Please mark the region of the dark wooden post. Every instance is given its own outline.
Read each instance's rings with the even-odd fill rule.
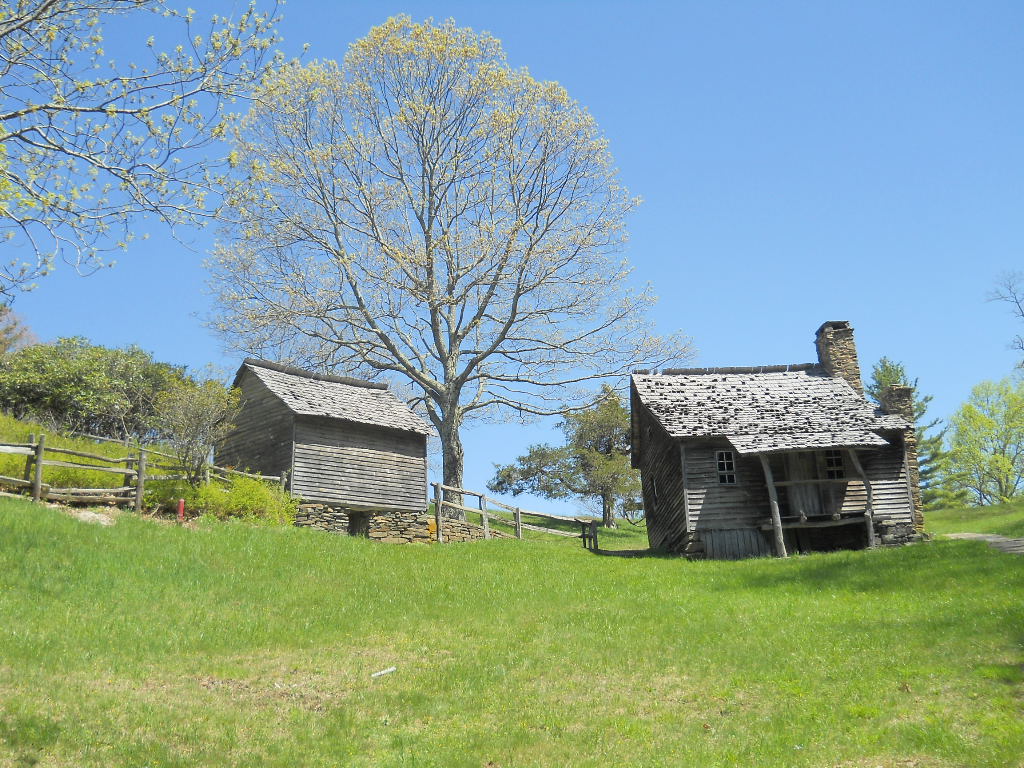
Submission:
[[[26,455],[24,475],[24,480],[31,483],[32,477],[33,455]],[[35,433],[30,433],[28,442],[34,445],[36,441],[36,437]]]
[[[136,465],[136,481],[134,505],[134,511],[137,513],[141,512],[143,505],[146,467],[146,452],[140,449]]]
[[[45,449],[45,434],[39,434],[36,445],[34,461],[35,461],[32,489],[32,498],[37,502],[41,500],[42,491],[43,464]]]
[[[592,520],[590,523],[590,537],[591,549],[595,552],[599,550],[598,539],[598,528],[596,520]]]
[[[132,471],[135,460],[130,456],[125,459],[125,467],[128,472],[122,477],[122,486],[130,486],[136,476]]]
[[[440,483],[434,483],[435,511],[436,535],[437,542],[443,542],[442,517],[441,509],[442,505],[442,492]]]
[[[764,473],[769,496],[771,514],[776,554],[784,558],[788,556],[785,544],[776,490],[769,462],[764,454],[758,454]]]
[[[873,549],[877,543],[874,529],[873,514],[873,495],[871,485],[854,448],[848,448],[847,451],[851,461],[852,465],[864,484],[866,495],[865,521],[866,527],[868,547]]]
[[[521,509],[517,506],[514,510],[515,534],[517,539],[523,539],[522,516]]]

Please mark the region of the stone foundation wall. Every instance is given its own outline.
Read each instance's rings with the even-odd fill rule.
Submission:
[[[357,511],[327,504],[301,504],[295,519],[295,526],[309,527],[330,532],[364,536],[388,543],[407,543],[436,541],[436,524],[434,516],[425,511],[401,510],[371,511]],[[460,520],[445,518],[443,522],[444,540],[453,542],[481,540],[485,538],[482,526]],[[509,534],[491,529],[491,538],[515,538]]]
[[[898,546],[921,541],[923,536],[914,523],[899,523],[884,521],[875,521],[875,531],[879,544],[886,546]]]

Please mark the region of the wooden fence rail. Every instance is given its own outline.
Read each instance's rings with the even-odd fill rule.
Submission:
[[[119,457],[110,457],[83,451],[46,445],[46,436],[42,434],[37,437],[33,433],[28,443],[0,443],[0,454],[24,455],[26,459],[23,478],[0,475],[0,486],[29,489],[35,501],[48,500],[76,503],[112,503],[132,506],[136,512],[142,510],[146,481],[184,479],[185,467],[165,461],[150,462],[148,458],[151,453],[163,459],[178,460],[169,454],[138,447],[136,454]],[[122,477],[122,484],[115,487],[82,488],[74,487],[59,488],[44,482],[44,467],[53,467],[114,474]],[[209,465],[202,472],[207,480],[211,474],[221,479],[237,476],[279,483],[286,487],[287,475],[269,476]],[[46,457],[55,455],[71,457],[85,461],[71,461]],[[107,439],[106,442],[122,442]],[[98,464],[86,462],[103,462]]]
[[[480,515],[485,540],[491,538],[491,522],[496,522],[513,527],[516,539],[523,539],[523,530],[528,530],[572,538],[581,538],[584,547],[596,551],[598,547],[597,530],[597,521],[591,518],[570,517],[526,510],[489,498],[485,494],[436,482],[431,484],[434,491],[436,537],[438,542],[444,542],[444,520],[456,517],[462,521],[468,513]],[[522,522],[523,515],[559,522],[568,522],[580,525],[580,533],[559,529],[543,527]],[[464,496],[476,497],[479,501],[477,509],[448,499],[449,495],[460,498]],[[512,519],[499,514],[488,508],[492,505],[510,511],[513,515]],[[453,510],[456,515],[447,515],[445,510]]]

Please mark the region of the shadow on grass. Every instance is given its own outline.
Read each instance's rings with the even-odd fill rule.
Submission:
[[[900,548],[838,552],[792,557],[787,562],[787,567],[740,568],[735,575],[738,580],[749,586],[774,587],[818,585],[824,587],[866,592],[886,592],[910,587],[919,594],[957,590],[964,585],[1017,572],[1024,587],[1024,558],[1015,558],[991,549],[984,542],[962,541],[944,541],[918,544]]]

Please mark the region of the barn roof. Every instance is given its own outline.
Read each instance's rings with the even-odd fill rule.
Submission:
[[[827,376],[819,364],[753,368],[686,369],[658,374],[636,374],[631,378],[635,395],[673,438],[725,437],[740,454],[847,447],[870,447],[887,445],[887,441],[877,433],[882,430],[910,427],[902,417],[884,414],[872,406],[844,380]]]
[[[246,357],[235,378],[236,386],[246,369],[254,375],[296,415],[334,418],[352,422],[423,434],[433,434],[431,427],[388,389],[387,385],[353,378],[314,373],[293,367]]]

